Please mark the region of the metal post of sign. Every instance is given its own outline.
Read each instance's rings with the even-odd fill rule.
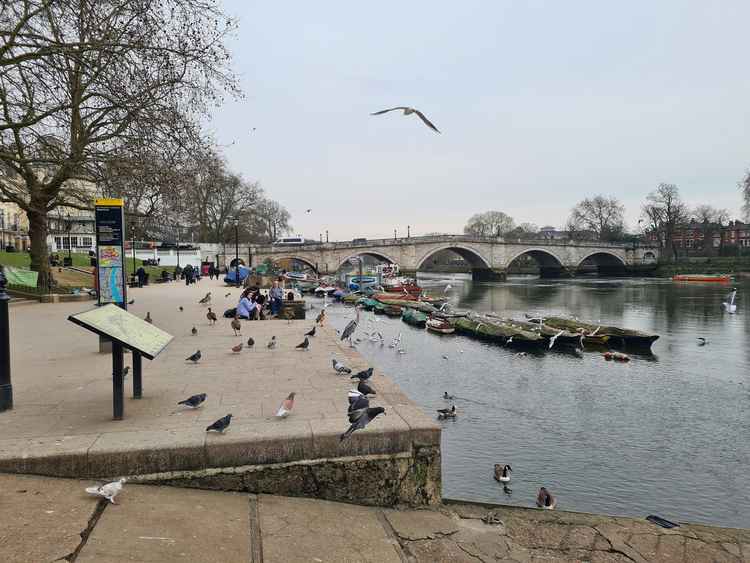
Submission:
[[[140,352],[133,350],[132,356],[133,378],[133,399],[142,399],[142,357]]]
[[[13,397],[11,377],[10,346],[9,311],[9,304],[10,298],[5,290],[6,283],[6,279],[0,266],[0,412],[13,409]]]
[[[121,343],[117,342],[112,342],[113,396],[113,415],[114,420],[122,420],[124,415],[124,403],[123,362],[123,347]]]

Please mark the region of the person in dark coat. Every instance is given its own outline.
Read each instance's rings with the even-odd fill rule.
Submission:
[[[138,287],[143,287],[146,277],[146,272],[142,265],[136,270],[136,275],[138,279]]]

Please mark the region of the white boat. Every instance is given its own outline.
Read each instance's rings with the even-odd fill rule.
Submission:
[[[455,332],[455,328],[447,320],[435,318],[431,318],[426,321],[426,325],[425,325],[428,330],[442,334],[451,334]]]
[[[324,294],[330,296],[338,289],[336,286],[324,286],[322,285],[315,288],[314,292],[316,296],[323,296]]]

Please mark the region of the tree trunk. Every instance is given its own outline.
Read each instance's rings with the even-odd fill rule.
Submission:
[[[31,270],[38,272],[38,278],[37,287],[46,291],[50,280],[50,272],[48,254],[47,238],[48,232],[48,218],[46,213],[30,210],[26,212],[29,220],[29,232],[31,243]]]

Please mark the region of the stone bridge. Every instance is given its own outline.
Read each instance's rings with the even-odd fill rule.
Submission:
[[[411,275],[422,269],[436,253],[447,250],[453,251],[467,261],[471,267],[474,279],[504,279],[509,266],[515,260],[526,255],[530,256],[538,263],[542,277],[574,276],[584,262],[595,264],[601,275],[612,275],[647,272],[654,269],[659,256],[657,247],[629,244],[551,240],[514,240],[494,237],[490,238],[461,235],[440,235],[402,238],[369,240],[357,242],[308,243],[294,246],[276,245],[252,246],[248,249],[252,266],[258,266],[268,259],[275,262],[284,259],[298,260],[321,274],[334,273],[351,258],[364,255],[371,256],[386,262],[398,264],[403,273]]]

